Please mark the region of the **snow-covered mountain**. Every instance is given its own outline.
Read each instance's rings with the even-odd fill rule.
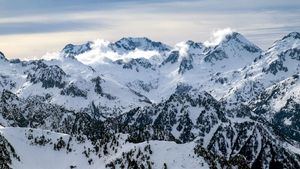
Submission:
[[[237,32],[232,32],[223,37],[217,44],[210,45],[190,40],[178,43],[174,47],[145,38],[123,38],[115,42],[100,40],[91,41],[80,45],[68,44],[60,52],[44,55],[44,59],[24,61],[19,59],[9,60],[0,52],[0,151],[0,166],[5,169],[74,168],[261,168],[300,168],[300,114],[300,84],[299,80],[300,62],[300,33],[293,32],[276,41],[270,48],[264,51]]]

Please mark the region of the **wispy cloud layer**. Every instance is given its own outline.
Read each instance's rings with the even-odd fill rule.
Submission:
[[[154,0],[147,1],[135,0],[125,0],[121,1],[111,0],[76,0],[72,1],[62,0],[58,1],[48,0],[12,0],[8,1],[4,0],[0,0],[0,50],[6,53],[10,57],[38,57],[50,51],[58,51],[67,43],[78,43],[99,38],[115,41],[124,36],[144,36],[167,43],[172,45],[180,41],[191,39],[197,41],[205,41],[209,40],[209,35],[213,30],[230,27],[243,34],[250,40],[264,48],[268,47],[276,40],[288,32],[300,30],[300,1],[296,0],[283,1],[279,0],[268,1],[250,0],[226,0],[222,1],[214,0],[206,0],[196,1],[192,0],[184,1],[174,1],[166,0],[162,1]]]

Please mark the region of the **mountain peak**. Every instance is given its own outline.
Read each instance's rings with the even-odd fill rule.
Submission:
[[[298,32],[292,32],[290,33],[282,38],[282,39],[286,39],[291,37],[292,38],[296,39],[300,39],[300,33]]]
[[[123,41],[149,41],[149,42],[153,40],[148,39],[150,38],[144,37],[124,37],[122,38],[116,42]]]
[[[187,40],[189,41],[184,42],[191,48],[197,49],[196,48],[200,49],[204,49],[206,47],[202,44],[204,43],[199,42],[195,42],[191,40]]]
[[[0,60],[7,60],[4,54],[0,51]]]
[[[226,35],[225,36],[223,41],[228,41],[232,39],[239,39],[239,38],[244,36],[237,32],[232,32]]]
[[[286,51],[289,50],[296,48],[300,49],[300,33],[296,32],[292,32],[288,34],[281,39],[274,42],[272,46],[268,49],[267,53],[270,52],[281,53]]]
[[[247,52],[254,53],[261,52],[262,50],[257,46],[253,43],[251,42],[247,39],[241,34],[237,32],[233,32],[231,33],[226,35],[225,37],[218,46],[223,48],[226,47],[230,46],[232,48],[238,48],[238,50],[246,50]]]
[[[256,57],[260,54],[262,50],[257,46],[245,38],[242,34],[236,32],[232,32],[224,36],[220,43],[215,46],[211,48],[209,48],[209,50],[205,59],[206,62],[213,62],[218,60],[222,60],[226,58],[232,58],[230,57],[239,58],[245,58],[241,60],[247,60],[247,64],[253,61],[251,60]]]
[[[81,54],[90,50],[91,50],[91,45],[94,43],[90,41],[87,42],[87,43],[79,45],[69,44],[67,44],[62,50],[62,54],[63,52],[64,56],[74,58],[74,56]]]
[[[261,49],[247,39],[241,34],[237,32],[235,32],[229,29],[224,29],[226,30],[221,30],[214,33],[212,38],[211,41],[207,41],[203,44],[205,44],[205,46],[212,48],[218,48],[228,46],[234,47],[235,46],[251,46],[250,48],[254,50],[251,52],[257,52],[261,51]]]
[[[226,35],[222,41],[221,40],[220,44],[232,42],[236,42],[249,45],[255,45],[248,40],[241,34],[237,32],[233,32],[231,33]]]
[[[120,53],[126,53],[127,51],[131,51],[137,49],[146,50],[156,50],[160,52],[170,51],[170,47],[167,45],[160,42],[150,40],[149,38],[143,37],[125,37],[121,39],[112,44],[111,45],[110,47],[115,51],[116,51]]]

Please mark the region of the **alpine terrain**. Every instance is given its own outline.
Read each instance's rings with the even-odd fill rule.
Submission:
[[[59,52],[47,54],[38,60],[8,59],[0,52],[0,169],[114,169],[118,168],[141,169],[209,169],[283,169],[300,169],[300,33],[293,32],[276,41],[269,49],[263,50],[248,40],[241,33],[233,32],[223,37],[220,42],[212,45],[189,40],[172,46],[143,37],[139,38],[127,37],[114,42],[102,40],[91,41],[80,45],[68,44]]]

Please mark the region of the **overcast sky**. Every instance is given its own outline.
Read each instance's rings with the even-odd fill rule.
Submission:
[[[171,45],[184,40],[191,40],[203,42],[209,40],[211,32],[217,29],[231,28],[238,32],[242,33],[247,38],[263,48],[271,46],[273,42],[288,33],[294,31],[300,32],[300,0],[186,0],[184,1],[158,0],[57,0],[0,0],[0,51],[4,52],[8,58],[36,58],[48,52],[53,52],[61,50],[68,43],[80,44],[90,40],[103,39],[115,41],[123,37],[131,36],[135,37],[144,36],[154,40],[161,41]]]

